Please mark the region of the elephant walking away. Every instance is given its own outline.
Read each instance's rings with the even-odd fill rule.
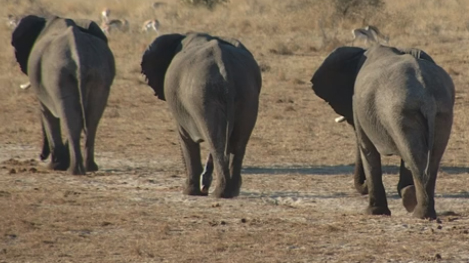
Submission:
[[[115,64],[113,55],[107,44],[107,39],[97,24],[90,20],[80,19],[75,20],[57,17],[44,18],[38,16],[30,15],[21,19],[13,33],[11,43],[14,47],[17,61],[23,73],[28,75],[31,87],[34,91],[40,103],[41,121],[44,139],[41,159],[45,159],[51,154],[50,169],[67,170],[76,175],[82,175],[89,171],[96,171],[98,167],[94,159],[94,146],[96,133],[99,121],[104,111],[115,74]],[[85,134],[85,140],[86,156],[84,162],[80,148],[80,135],[83,130]],[[61,125],[65,134],[66,143],[62,141]]]
[[[177,124],[183,158],[187,174],[184,193],[190,195],[207,195],[211,181],[211,171],[215,169],[217,176],[217,184],[213,193],[215,197],[230,198],[239,195],[241,184],[241,168],[247,144],[257,119],[259,98],[262,82],[260,68],[252,55],[238,40],[221,38],[199,33],[190,33],[186,35],[176,34],[170,34],[157,37],[144,53],[142,58],[141,67],[150,87],[154,90],[159,99],[167,101],[170,110]],[[199,142],[208,142],[210,153],[205,173],[202,168]],[[204,173],[201,187],[200,182],[202,172]]]
[[[434,194],[438,168],[450,136],[453,119],[454,95],[454,86],[451,78],[442,68],[437,65],[429,55],[419,49],[408,49],[402,50],[377,44],[366,50],[354,47],[341,47],[331,53],[313,75],[311,80],[315,94],[323,99],[354,128],[357,141],[357,155],[355,169],[355,186],[360,193],[369,193],[369,205],[366,211],[370,214],[390,214],[382,181],[381,155],[397,155],[401,157],[400,177],[398,185],[398,190],[406,209],[418,218],[437,218],[434,206]]]

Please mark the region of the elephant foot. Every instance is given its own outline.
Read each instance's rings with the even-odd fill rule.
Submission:
[[[98,171],[98,166],[93,160],[92,162],[88,162],[86,166],[86,171],[92,172],[97,171]]]
[[[241,187],[241,180],[237,181],[232,181],[230,186],[228,187],[230,188],[232,197],[234,197],[239,196]]]
[[[42,150],[40,154],[40,157],[41,161],[45,161],[48,158],[50,154],[50,150],[49,145],[48,146],[45,142]]]
[[[235,187],[237,188],[233,188],[231,191],[231,195],[232,197],[236,197],[239,196],[240,192],[240,187]]]
[[[184,195],[199,196],[207,196],[208,194],[208,188],[206,192],[201,191],[199,187],[194,185],[189,185],[191,186],[186,186],[184,190],[183,189],[183,193]]]
[[[83,165],[74,165],[76,166],[71,166],[68,170],[68,172],[72,174],[73,175],[86,175],[86,170],[85,170]]]
[[[202,180],[201,185],[202,185],[201,189],[202,193],[207,194],[209,193],[209,189],[211,185],[212,181],[212,176],[213,175],[204,173],[201,177],[202,177]]]
[[[64,161],[51,161],[47,166],[48,169],[53,170],[66,171],[69,167],[69,163]]]
[[[391,212],[388,207],[374,207],[368,206],[366,210],[366,214],[373,215],[386,215],[390,216],[391,214]]]
[[[47,165],[48,169],[55,170],[65,171],[69,169],[70,165],[70,155],[68,149],[68,145],[63,146],[65,147],[57,147],[52,153],[51,158],[51,162]],[[42,150],[44,151],[41,154],[41,159],[44,160],[43,157],[47,158],[47,156],[42,156],[42,154],[47,154],[48,156],[47,151]]]
[[[368,190],[366,182],[362,184],[357,183],[356,185],[355,183],[355,188],[359,194],[363,195],[367,195],[368,194]]]
[[[410,185],[405,187],[401,190],[402,201],[404,206],[408,212],[410,212],[414,211],[414,210],[417,205],[416,190],[414,185]]]
[[[213,193],[213,196],[217,198],[231,198],[235,197],[234,192],[228,187],[221,187],[217,186]]]
[[[425,207],[417,206],[414,211],[413,213],[413,217],[423,219],[436,219],[437,217],[435,209],[432,207]]]
[[[40,154],[40,157],[41,161],[45,161],[48,157],[48,154],[45,154],[44,152]]]
[[[201,193],[206,194],[204,195],[208,195],[209,191],[209,186],[204,186],[204,184],[201,188]]]

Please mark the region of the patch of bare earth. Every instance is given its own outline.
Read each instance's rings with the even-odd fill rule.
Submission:
[[[352,188],[351,169],[345,174],[330,174],[329,169],[317,168],[252,169],[247,167],[244,173],[244,184],[240,197],[232,200],[219,200],[209,197],[190,197],[181,195],[181,187],[184,180],[182,174],[143,167],[133,170],[106,168],[105,159],[101,159],[102,171],[79,177],[60,172],[34,173],[21,167],[37,167],[36,162],[11,159],[1,163],[0,178],[0,261],[9,262],[264,262],[402,262],[416,262],[438,260],[453,262],[468,259],[469,235],[469,183],[466,179],[467,174],[440,174],[436,201],[439,219],[435,221],[414,220],[403,208],[395,190],[397,179],[396,174],[385,174],[384,178],[392,216],[366,216],[361,214],[367,203],[367,198],[356,194]]]
[[[469,37],[467,19],[469,4],[464,1],[439,1],[387,0],[384,10],[363,13],[366,21],[336,16],[331,4],[339,1],[294,0],[286,1],[258,0],[235,0],[212,11],[191,7],[180,2],[165,0],[154,6],[152,1],[69,0],[5,1],[0,9],[0,16],[53,12],[62,16],[97,19],[103,7],[111,7],[113,18],[128,18],[131,28],[130,32],[109,35],[109,44],[116,58],[117,72],[107,107],[99,127],[95,154],[101,170],[81,177],[47,170],[39,158],[41,138],[36,99],[32,91],[17,88],[28,79],[19,71],[10,42],[11,30],[0,24],[0,170],[0,262],[292,262],[469,262],[469,132],[469,102],[467,81],[469,69]],[[418,47],[429,53],[453,78],[456,88],[455,118],[452,135],[441,166],[436,191],[436,207],[439,219],[432,221],[414,219],[404,209],[396,191],[399,158],[383,158],[385,185],[392,217],[362,215],[368,200],[354,191],[352,177],[355,145],[353,130],[346,125],[334,123],[335,114],[328,105],[313,94],[309,82],[314,71],[333,48],[350,43],[352,28],[374,24],[390,37],[390,45]],[[239,38],[252,52],[263,70],[263,84],[258,121],[248,146],[244,164],[241,196],[231,200],[221,200],[210,197],[192,197],[181,195],[184,174],[174,122],[164,102],[158,100],[144,83],[139,66],[141,54],[156,35],[139,33],[140,22],[157,17],[161,24],[161,33],[196,31]],[[207,154],[206,146],[202,145],[203,155]]]

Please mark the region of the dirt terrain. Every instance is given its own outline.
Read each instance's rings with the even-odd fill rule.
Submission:
[[[22,90],[18,87],[29,79],[20,72],[10,43],[12,29],[0,24],[0,179],[0,262],[469,262],[469,102],[467,81],[469,77],[469,2],[453,0],[387,0],[383,6],[355,9],[341,16],[337,13],[339,1],[301,0],[232,0],[211,10],[171,0],[161,1],[103,0],[36,1],[2,0],[0,16],[53,13],[62,16],[99,20],[99,14],[105,6],[112,10],[111,17],[129,19],[130,31],[110,33],[109,44],[116,59],[117,71],[108,105],[97,132],[96,155],[100,171],[81,176],[46,170],[39,158],[41,135],[36,100],[31,90]],[[351,44],[351,30],[369,24],[375,25],[390,38],[389,45],[421,48],[430,54],[436,62],[449,72],[456,86],[455,120],[450,141],[442,162],[436,189],[436,206],[438,220],[431,221],[415,219],[404,209],[396,190],[399,158],[383,157],[384,181],[392,216],[368,216],[363,214],[368,199],[353,190],[354,134],[349,126],[333,122],[336,116],[327,104],[314,95],[309,80],[323,59],[336,47]],[[173,120],[164,102],[157,99],[140,74],[140,56],[157,34],[139,32],[141,22],[157,17],[161,24],[160,33],[199,31],[238,38],[250,49],[263,69],[263,83],[258,121],[248,146],[243,172],[243,184],[240,196],[231,200],[185,196],[181,193],[185,175]],[[203,144],[203,159],[208,152]]]

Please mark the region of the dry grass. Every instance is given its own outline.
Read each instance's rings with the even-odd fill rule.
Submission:
[[[40,163],[24,160],[37,159],[40,145],[40,129],[36,109],[37,103],[32,93],[17,88],[28,79],[20,73],[9,44],[11,31],[5,25],[0,26],[0,161],[11,159],[0,165],[0,262],[337,262],[422,262],[426,261],[463,262],[469,260],[468,160],[469,140],[469,101],[467,88],[469,49],[468,21],[469,2],[453,0],[387,0],[384,8],[377,11],[366,9],[352,16],[339,16],[330,1],[314,0],[234,0],[211,11],[204,8],[194,8],[176,1],[164,0],[155,8],[151,8],[154,1],[106,0],[33,1],[7,0],[1,3],[0,16],[51,13],[69,17],[98,19],[100,11],[107,6],[112,8],[112,17],[128,19],[132,28],[128,34],[117,33],[110,36],[110,45],[116,58],[118,73],[112,88],[110,100],[98,132],[97,159],[102,171],[83,177],[45,171]],[[421,47],[452,75],[457,90],[453,133],[443,161],[437,188],[437,209],[442,221],[430,222],[412,219],[404,210],[395,191],[398,158],[384,158],[383,163],[387,165],[385,179],[392,217],[372,217],[360,215],[367,201],[352,190],[351,165],[354,160],[354,135],[348,126],[335,124],[333,111],[311,91],[309,81],[314,71],[331,49],[351,41],[351,28],[374,24],[390,37],[390,45]],[[139,74],[139,64],[142,52],[156,35],[138,33],[142,21],[156,17],[161,23],[161,33],[196,31],[239,38],[253,53],[263,69],[263,86],[259,116],[245,159],[244,181],[241,196],[233,200],[188,197],[181,194],[183,171],[174,124],[164,102],[158,101]]]

